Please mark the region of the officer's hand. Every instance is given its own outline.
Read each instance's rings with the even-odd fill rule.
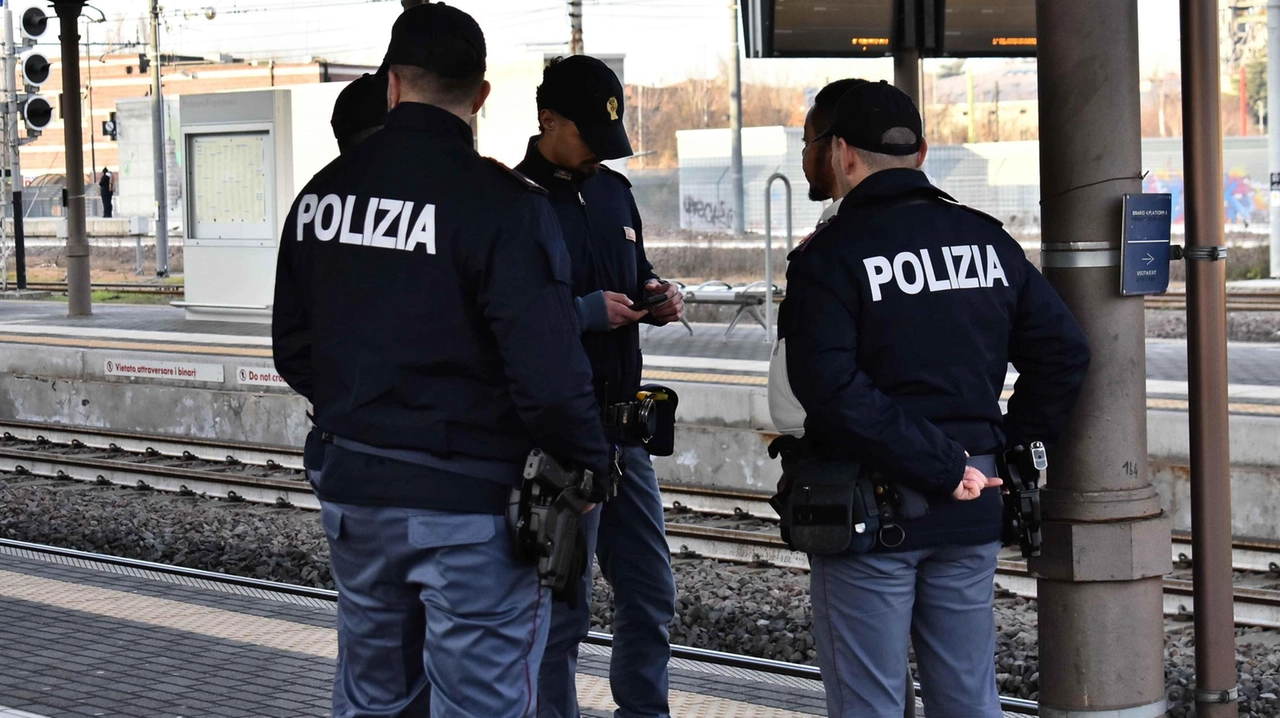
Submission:
[[[603,294],[606,305],[608,319],[611,330],[637,322],[648,313],[644,311],[631,310],[632,301],[624,294],[604,290]]]
[[[683,294],[676,284],[662,281],[655,279],[650,279],[645,285],[645,292],[649,295],[664,294],[671,298],[668,301],[650,310],[651,317],[656,321],[664,323],[679,321],[682,317],[684,301]]]
[[[971,466],[967,466],[962,480],[957,488],[952,493],[953,498],[960,501],[965,501],[978,498],[984,489],[997,487],[1003,484],[1001,478],[987,477],[979,470]]]
[[[591,512],[598,505],[595,503],[586,503],[580,514],[585,515]]]

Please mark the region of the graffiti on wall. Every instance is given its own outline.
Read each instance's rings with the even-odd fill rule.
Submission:
[[[1265,184],[1253,181],[1243,169],[1232,169],[1225,174],[1223,184],[1223,197],[1226,223],[1246,226],[1257,223],[1266,224],[1269,220],[1269,191]],[[1143,191],[1149,193],[1168,193],[1172,196],[1173,218],[1174,223],[1183,223],[1185,218],[1184,179],[1181,171],[1163,169],[1150,172],[1144,180]]]
[[[682,224],[691,228],[703,228],[707,227],[732,229],[733,223],[733,209],[722,200],[705,201],[686,194],[682,202],[682,209],[684,216]]]

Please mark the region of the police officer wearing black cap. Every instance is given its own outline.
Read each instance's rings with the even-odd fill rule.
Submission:
[[[279,373],[313,404],[315,426],[307,445],[306,466],[320,503],[339,595],[339,653],[333,700],[335,718],[410,716],[528,718],[537,710],[536,679],[550,619],[550,592],[540,584],[537,566],[516,561],[503,514],[533,447],[607,477],[609,456],[570,292],[569,260],[545,191],[513,172],[476,154],[467,120],[487,97],[484,35],[470,15],[432,2],[405,11],[396,21],[387,53],[388,81],[386,125],[318,173],[301,192],[286,220],[279,254],[273,323],[273,352]],[[586,501],[603,499],[602,481]]]
[[[382,128],[387,112],[387,74],[384,67],[374,74],[366,73],[348,84],[337,96],[331,118],[331,125],[341,154],[345,154],[370,135]]]
[[[549,64],[536,94],[541,133],[530,141],[526,157],[516,168],[548,190],[572,260],[573,292],[582,330],[582,342],[591,361],[596,399],[603,408],[634,399],[640,386],[641,368],[638,322],[661,324],[680,320],[684,300],[676,285],[660,281],[645,255],[641,220],[626,177],[603,166],[601,161],[632,155],[624,124],[623,88],[617,77],[603,62],[589,56],[572,56]],[[625,470],[615,496],[588,517],[588,542],[614,592],[613,648],[610,679],[619,718],[668,716],[668,625],[674,614],[675,591],[656,476],[646,447],[615,425],[607,427],[608,437],[620,446]],[[539,717],[565,718],[578,716],[575,682],[578,647],[590,628],[591,571],[586,572],[574,601],[554,603],[551,633],[541,671]],[[648,309],[638,308],[644,300],[662,302]]]
[[[819,463],[854,460],[883,478],[902,495],[924,496],[928,507],[892,502],[898,526],[878,532],[873,546],[811,556],[811,589],[819,658],[831,717],[901,716],[910,636],[917,656],[925,706],[929,716],[1001,716],[994,669],[993,575],[1001,539],[1002,503],[993,454],[1017,443],[1052,442],[1067,421],[1087,371],[1089,350],[1083,333],[1057,295],[996,220],[956,203],[919,172],[926,150],[919,113],[907,95],[882,82],[854,86],[840,98],[830,131],[837,196],[843,199],[836,217],[790,255],[788,294],[779,312],[779,336],[786,339],[787,376],[806,414],[803,454]],[[1010,361],[1020,374],[1003,416],[1000,397]]]

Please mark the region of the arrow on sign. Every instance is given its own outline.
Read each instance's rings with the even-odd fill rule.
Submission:
[[[1149,252],[1145,257],[1141,258],[1149,265],[1155,261],[1155,259]]]

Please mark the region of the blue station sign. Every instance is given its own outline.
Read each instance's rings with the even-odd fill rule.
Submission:
[[[1122,294],[1126,296],[1163,293],[1167,291],[1170,279],[1170,256],[1172,205],[1170,194],[1125,194],[1123,200],[1123,211],[1124,223],[1122,237],[1123,248],[1121,254]]]

